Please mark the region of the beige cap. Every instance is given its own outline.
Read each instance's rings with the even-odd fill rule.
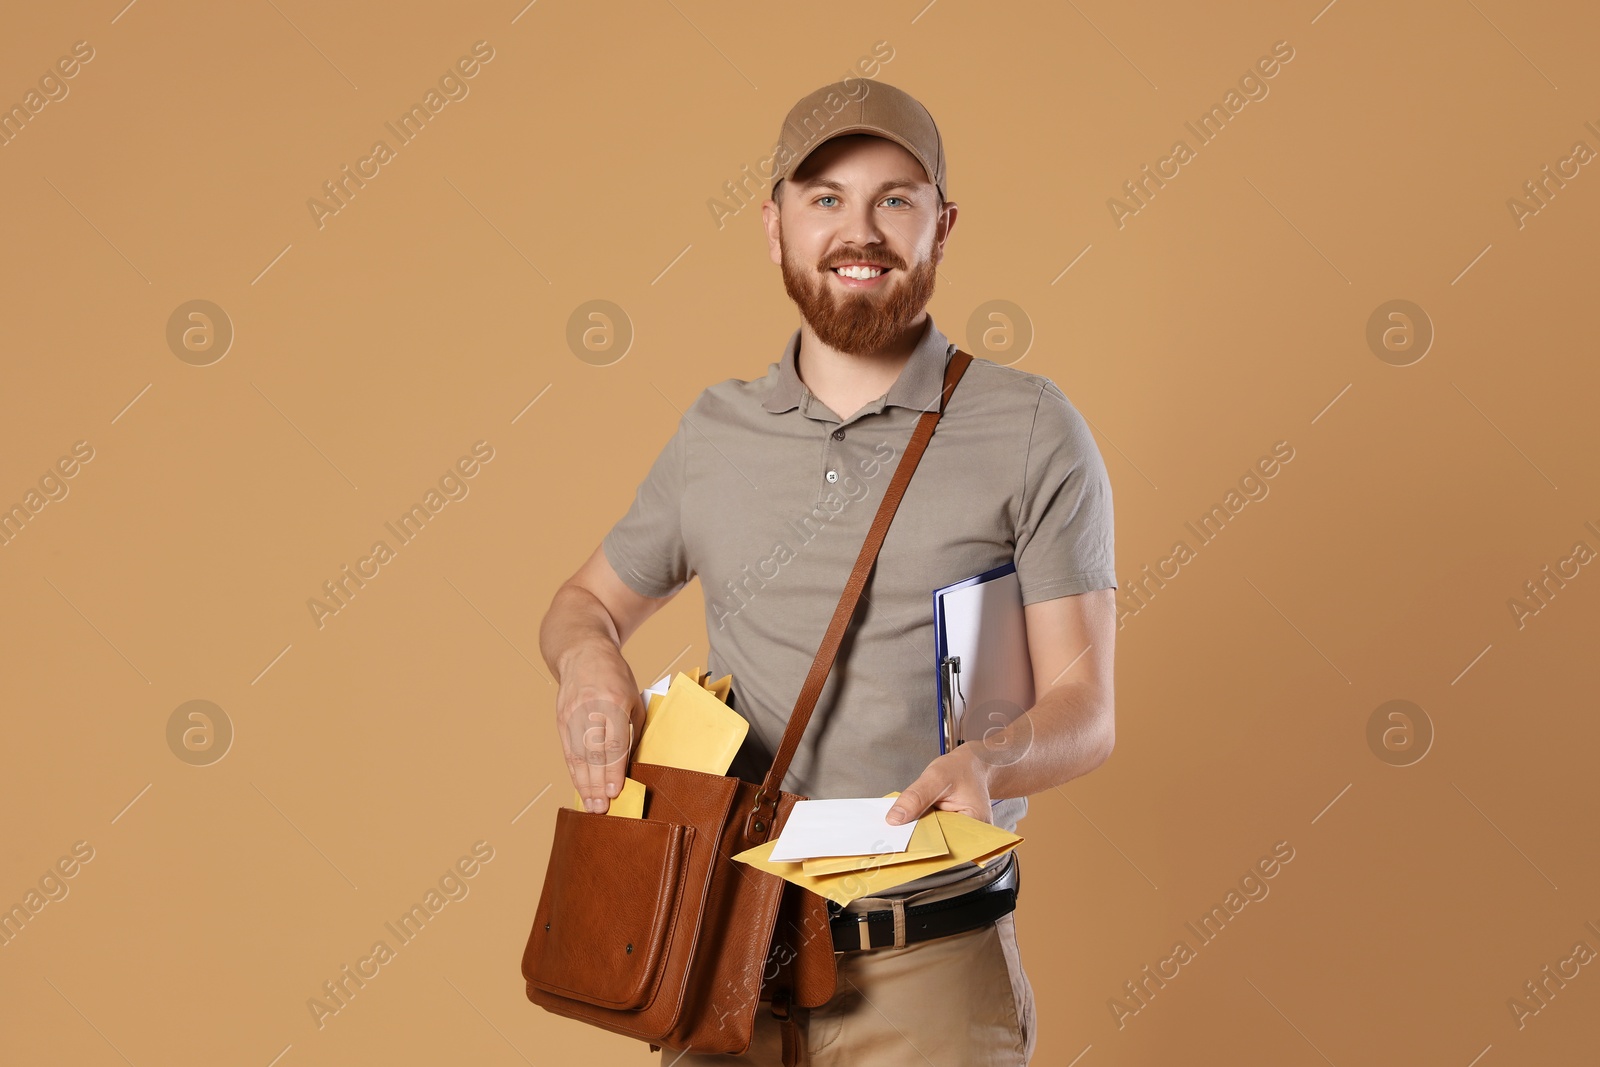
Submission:
[[[929,111],[911,95],[887,83],[860,78],[850,78],[818,88],[797,102],[787,116],[774,149],[774,183],[791,178],[806,158],[819,146],[832,138],[848,134],[867,134],[882,137],[899,144],[919,160],[942,199],[948,200],[946,189],[946,162],[941,136]]]

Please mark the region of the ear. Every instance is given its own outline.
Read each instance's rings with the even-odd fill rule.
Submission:
[[[769,246],[769,259],[775,264],[782,264],[782,256],[779,235],[780,220],[779,209],[775,201],[769,198],[762,205],[763,226],[765,230]]]
[[[958,213],[958,205],[952,201],[947,201],[936,222],[933,260],[935,264],[941,263],[944,257],[944,247],[954,227]]]

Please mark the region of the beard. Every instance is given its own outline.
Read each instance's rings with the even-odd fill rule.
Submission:
[[[907,269],[897,256],[882,250],[869,255],[846,250],[830,257],[829,264],[857,261],[890,268],[890,276],[874,289],[832,289],[830,266],[808,268],[792,262],[780,231],[779,238],[782,275],[785,289],[821,342],[838,351],[851,354],[864,354],[879,351],[897,342],[926,307],[935,289],[936,265],[931,255]]]

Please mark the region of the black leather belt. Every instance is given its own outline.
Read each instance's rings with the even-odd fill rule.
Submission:
[[[982,888],[957,896],[901,908],[903,915],[903,941],[897,942],[895,910],[889,909],[856,914],[838,911],[830,922],[834,951],[849,951],[911,943],[968,931],[990,923],[1015,909],[1019,887],[1018,863],[1012,855],[1009,870]]]

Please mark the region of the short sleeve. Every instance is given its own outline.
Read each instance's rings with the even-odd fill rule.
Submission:
[[[1087,422],[1055,384],[1046,380],[1042,388],[1027,445],[1020,507],[1016,527],[1015,560],[1024,604],[1116,586],[1114,563],[1114,523],[1112,493],[1105,465]]]
[[[657,598],[674,594],[692,578],[682,533],[681,504],[684,496],[687,420],[681,417],[676,431],[660,451],[624,516],[602,537],[601,548],[620,579],[641,596]]]

